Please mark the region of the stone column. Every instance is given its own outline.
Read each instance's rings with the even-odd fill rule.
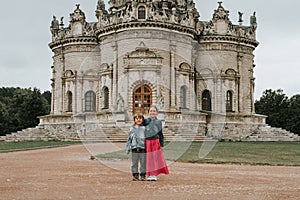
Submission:
[[[74,93],[73,100],[74,104],[73,102],[73,106],[72,110],[73,108],[73,113],[76,114],[78,110],[77,106],[78,104],[78,96],[77,91],[78,93],[77,89],[78,91],[77,84],[78,86],[77,81],[77,71],[75,71],[74,86]]]
[[[196,76],[197,74],[196,65],[198,61],[198,54],[199,44],[198,42],[194,42],[193,44],[192,55],[191,72],[191,76],[192,86],[193,90],[191,91],[193,96],[193,110],[198,110],[197,101],[197,85]]]
[[[111,106],[116,106],[116,102],[115,102],[117,98],[118,94],[118,45],[116,40],[112,46],[113,50],[115,54],[115,59],[114,57],[115,63],[112,68],[113,68],[113,80],[111,90],[113,90],[109,93],[111,93],[110,97],[111,101],[111,105],[109,105],[112,111],[116,109]]]
[[[65,84],[65,79],[62,79],[62,83],[60,84],[62,84],[61,89],[61,112],[65,112],[65,86],[66,82]]]
[[[189,96],[189,100],[187,99],[186,99],[189,103],[190,104],[189,107],[191,111],[194,111],[195,109],[195,103],[194,99],[195,99],[194,95],[195,97],[194,92],[194,84],[193,77],[190,71],[189,78],[189,84],[188,88],[189,86],[188,92],[189,90],[188,98]]]
[[[216,85],[215,91],[215,95],[213,96],[215,96],[214,100],[215,104],[215,109],[213,110],[217,113],[222,113],[226,110],[222,109],[224,108],[224,105],[222,104],[226,103],[224,101],[222,89],[222,83],[221,76],[220,78],[218,74],[216,78],[215,76],[215,87]]]
[[[176,76],[175,63],[176,45],[172,44],[170,44],[170,109],[176,109],[176,93],[177,95],[176,88]]]
[[[238,81],[238,111],[240,114],[241,110],[242,101],[241,88],[241,78],[239,78]],[[238,51],[237,56],[237,71],[240,76],[241,72],[240,74],[240,68],[242,64],[242,59],[243,55],[242,57]],[[238,49],[240,48],[239,46]]]

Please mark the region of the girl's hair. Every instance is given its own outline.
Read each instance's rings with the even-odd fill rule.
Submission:
[[[149,108],[148,112],[149,112],[151,108],[157,109],[156,110],[158,113],[158,109],[156,105],[151,105]]]
[[[144,122],[144,117],[142,113],[135,113],[133,117],[133,121],[134,120],[137,118],[142,118]]]

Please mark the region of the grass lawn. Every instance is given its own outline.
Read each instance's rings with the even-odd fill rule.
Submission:
[[[182,162],[205,163],[231,163],[242,164],[267,165],[300,166],[300,142],[191,142],[171,142],[166,144],[163,151],[166,159],[176,161]],[[0,152],[7,152],[11,151],[31,149],[51,147],[56,147],[77,144],[81,144],[81,142],[70,142],[48,141],[36,141],[34,142],[0,142]],[[124,150],[98,155],[96,157],[111,159],[109,158],[130,159],[130,153],[128,156]],[[125,143],[124,148],[125,150]]]
[[[82,142],[70,142],[52,141],[28,141],[24,142],[0,142],[0,152],[5,152],[21,150],[32,149],[50,147],[56,147],[70,145],[75,144],[79,144]]]
[[[208,154],[203,158],[199,158],[199,151],[204,143],[192,143],[189,149],[177,160],[186,162],[225,163],[253,164],[260,165],[277,165],[296,166],[300,166],[300,142],[218,142]]]
[[[296,166],[300,166],[300,142],[216,142],[195,142],[191,143],[187,142],[173,142],[171,143],[167,143],[164,149],[164,155],[167,160],[174,160],[182,162],[207,163],[230,163],[241,164],[264,165],[273,165]],[[126,156],[125,151],[118,151],[113,153],[97,155],[100,158],[114,158],[127,159],[131,157],[127,155]]]

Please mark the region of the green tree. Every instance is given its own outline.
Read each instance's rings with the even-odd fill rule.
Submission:
[[[291,131],[294,133],[298,133],[296,134],[300,135],[300,96],[299,94],[291,97],[290,100],[288,112],[288,116],[286,120],[286,129]]]
[[[30,88],[26,89],[16,88],[0,88],[0,135],[2,135],[24,129],[30,127],[34,127],[38,125],[39,121],[37,117],[40,116],[49,114],[50,110],[51,92],[44,92],[43,94],[36,88],[32,89]]]
[[[50,91],[45,91],[42,95],[42,97],[46,99],[48,103],[49,107],[48,111],[49,110],[50,112],[51,106],[50,108],[52,95]]]
[[[267,115],[266,123],[274,127],[278,127],[285,128],[286,126],[286,121],[288,117],[289,101],[288,97],[284,94],[282,89],[278,89],[273,91],[272,89],[269,89],[264,91],[262,96],[259,100],[255,102],[255,107],[256,113],[260,114]]]
[[[4,132],[5,132],[7,128],[9,115],[8,112],[7,105],[4,103],[0,101],[0,134],[1,136],[1,131]]]

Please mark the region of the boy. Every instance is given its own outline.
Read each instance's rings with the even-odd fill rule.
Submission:
[[[128,137],[126,145],[126,152],[128,155],[131,147],[132,155],[132,166],[131,168],[133,177],[133,181],[135,181],[139,180],[139,176],[140,174],[141,178],[142,181],[146,180],[146,161],[145,140],[145,127],[141,125],[144,123],[144,118],[142,114],[138,113],[134,115],[134,124],[131,128],[130,130],[130,134]],[[138,166],[140,163],[140,171],[139,173]]]

